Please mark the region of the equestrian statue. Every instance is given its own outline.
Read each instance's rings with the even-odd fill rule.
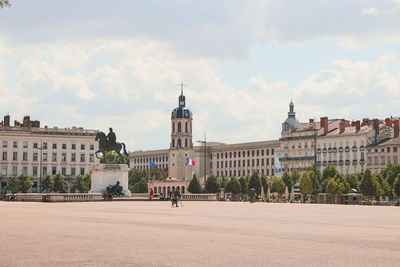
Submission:
[[[122,149],[125,156],[128,156],[125,145],[124,143],[120,143],[116,142],[116,136],[112,128],[109,128],[109,132],[107,136],[101,131],[97,132],[95,139],[95,141],[99,141],[99,147],[98,151],[95,152],[97,158],[99,159],[98,153],[100,153],[101,152],[104,157],[106,153],[110,151],[115,151],[118,155],[122,157],[121,150]]]

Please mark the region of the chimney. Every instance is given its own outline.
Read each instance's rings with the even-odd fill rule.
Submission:
[[[378,144],[379,140],[379,120],[377,119],[373,119],[373,127],[375,131],[375,143]]]
[[[356,132],[359,132],[361,128],[360,121],[355,121]]]
[[[14,126],[20,126],[20,123],[16,120],[14,120]]]
[[[4,116],[4,121],[3,125],[9,127],[10,127],[10,117],[11,116],[8,115]]]
[[[352,121],[351,123],[351,127],[355,127],[356,125],[356,121]]]
[[[340,129],[339,133],[343,133],[345,130],[345,121],[342,120],[339,125],[339,129]]]
[[[320,120],[320,127],[324,129],[324,134],[327,134],[328,130],[328,117],[321,117]]]
[[[386,118],[385,121],[386,125],[390,126],[391,128],[392,126],[392,122],[390,118]]]
[[[24,116],[22,126],[25,127],[29,127],[30,125],[30,116]]]
[[[314,124],[314,119],[309,119],[309,123],[312,124]]]
[[[399,136],[399,120],[397,119],[395,120],[394,121],[394,138],[398,138]]]
[[[362,121],[362,126],[369,125],[369,119],[368,118],[364,118]]]

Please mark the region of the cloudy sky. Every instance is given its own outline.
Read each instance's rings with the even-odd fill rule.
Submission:
[[[106,0],[67,1],[55,0],[10,0],[12,7],[0,9],[0,112],[20,121],[27,114],[49,126],[67,127],[78,126],[106,131],[110,125],[115,129],[119,141],[124,141],[131,151],[164,148],[169,148],[170,112],[178,105],[179,83],[184,80],[187,103],[194,115],[194,141],[202,139],[206,130],[208,140],[229,143],[279,139],[281,123],[286,118],[290,99],[295,102],[295,110],[300,121],[326,116],[333,118],[357,119],[400,115],[400,0],[299,0],[227,1],[145,0]]]

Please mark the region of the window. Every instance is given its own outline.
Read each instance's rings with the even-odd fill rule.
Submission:
[[[3,141],[2,143],[2,147],[5,148],[7,148],[7,141]]]
[[[43,161],[47,161],[48,157],[47,156],[47,152],[44,152],[43,155]]]
[[[77,154],[73,153],[71,155],[71,162],[75,162],[76,160],[76,155]]]
[[[185,132],[188,133],[188,123],[186,121],[185,126]]]
[[[28,153],[27,152],[23,152],[23,161],[27,161],[28,159]]]
[[[90,144],[90,150],[94,150],[94,144]]]
[[[61,174],[65,176],[66,174],[66,168],[64,167],[62,167]]]
[[[67,145],[66,144],[62,144],[62,149],[66,149]]]
[[[76,168],[72,167],[74,168],[71,168],[71,176],[75,176],[76,174]]]
[[[52,175],[55,175],[57,172],[57,168],[56,167],[52,167]]]
[[[266,154],[268,157],[269,153],[269,149],[266,150]]]
[[[33,155],[33,161],[38,161],[38,152],[34,152]]]
[[[13,166],[12,169],[12,174],[13,176],[17,176],[17,170],[18,170],[17,166]]]
[[[36,177],[38,176],[38,167],[37,166],[33,166],[33,176]]]
[[[393,152],[397,152],[398,150],[398,148],[397,147],[393,147]]]
[[[85,144],[81,144],[81,150],[85,150]]]
[[[178,122],[178,133],[182,132],[181,131],[181,122]]]
[[[13,152],[13,160],[16,160],[14,161],[18,160],[18,152]]]
[[[271,149],[271,155],[274,155],[274,149]]]
[[[80,162],[85,162],[85,154],[81,154],[80,157]]]
[[[47,174],[47,167],[43,167],[43,173],[44,175]]]
[[[66,162],[66,153],[62,153],[62,157],[61,161],[64,162]]]
[[[57,161],[57,154],[58,153],[54,152],[52,154],[52,161],[55,162]]]
[[[48,148],[47,143],[48,142],[44,142],[43,145],[43,149],[47,149]]]
[[[33,148],[36,149],[38,148],[38,143],[34,142],[36,143],[33,143]]]
[[[90,154],[90,162],[94,162],[94,154]]]
[[[28,148],[28,142],[24,141],[23,144],[23,148]]]
[[[23,174],[27,175],[28,173],[28,167],[26,166],[24,166],[22,170]]]
[[[80,173],[81,175],[85,175],[85,168],[80,168]]]
[[[13,143],[13,148],[17,148],[18,147],[18,143],[19,142],[15,141]]]
[[[76,144],[72,144],[71,147],[71,149],[75,150],[76,148]]]
[[[7,165],[2,165],[2,174],[3,176],[7,175]]]
[[[7,152],[3,152],[2,154],[2,158],[3,160],[7,160]]]
[[[57,143],[53,143],[52,146],[53,149],[57,149]]]

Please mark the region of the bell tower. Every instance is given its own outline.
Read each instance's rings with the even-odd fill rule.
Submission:
[[[180,180],[191,180],[194,167],[190,165],[186,165],[186,158],[194,159],[193,145],[192,138],[192,120],[193,118],[192,113],[186,106],[186,100],[183,91],[184,83],[183,85],[183,81],[180,85],[181,87],[181,94],[178,99],[178,107],[173,110],[171,114],[171,139],[169,155],[169,177],[176,178]]]

